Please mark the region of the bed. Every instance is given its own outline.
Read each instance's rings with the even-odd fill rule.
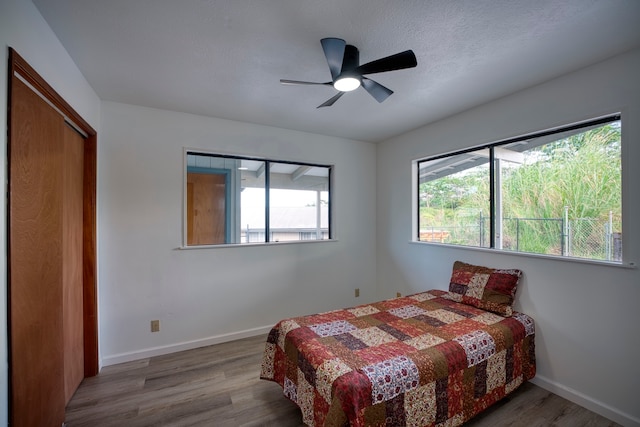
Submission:
[[[282,320],[275,325],[268,335],[261,370],[261,378],[279,383],[285,395],[301,409],[303,422],[309,426],[453,426],[460,425],[510,393],[535,375],[535,326],[532,318],[512,309],[516,287],[522,272],[516,269],[494,269],[456,261],[454,265],[448,291],[434,290],[339,310]]]

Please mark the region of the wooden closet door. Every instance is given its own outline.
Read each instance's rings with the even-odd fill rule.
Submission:
[[[65,406],[84,376],[92,376],[98,373],[96,258],[96,132],[14,49],[9,48],[9,76],[8,107],[9,143],[7,147],[9,176],[7,222],[9,370],[9,396],[10,424],[17,426],[60,426],[64,420]],[[85,138],[68,125],[67,120],[72,120]]]
[[[9,174],[9,292],[11,411],[12,426],[60,426],[64,420],[64,380],[62,302],[62,183],[61,162],[62,154],[61,145],[51,141],[62,141],[65,125],[62,117],[21,81],[13,75],[11,111],[11,136]]]

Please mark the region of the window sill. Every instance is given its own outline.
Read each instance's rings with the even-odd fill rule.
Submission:
[[[513,256],[522,256],[531,258],[552,260],[557,261],[567,262],[588,264],[611,267],[620,268],[635,269],[638,267],[636,263],[632,262],[616,262],[573,257],[565,257],[561,256],[511,251],[460,245],[453,245],[444,243],[430,242],[425,242],[412,240],[408,243],[419,245],[429,245],[450,248],[477,251]]]
[[[316,244],[333,242],[337,242],[337,239],[326,239],[324,240],[306,240],[296,241],[274,242],[262,242],[248,243],[230,244],[208,245],[184,246],[180,246],[174,249],[177,250],[188,250],[211,249],[231,248],[252,247],[257,247],[274,246],[285,245],[308,244]]]

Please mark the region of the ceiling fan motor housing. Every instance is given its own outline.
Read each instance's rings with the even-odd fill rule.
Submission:
[[[344,92],[355,90],[361,85],[362,76],[353,71],[359,66],[359,51],[354,45],[345,45],[344,53],[340,75],[334,80],[333,85],[335,89]]]

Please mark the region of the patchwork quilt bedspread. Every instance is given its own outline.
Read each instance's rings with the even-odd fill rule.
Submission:
[[[271,331],[267,339],[260,378],[277,382],[283,389],[284,395],[300,407],[304,424],[311,426],[455,426],[463,423],[514,390],[535,375],[534,320],[527,315],[516,312],[509,318],[449,299],[446,291],[434,290],[426,292],[336,311],[282,320]]]

